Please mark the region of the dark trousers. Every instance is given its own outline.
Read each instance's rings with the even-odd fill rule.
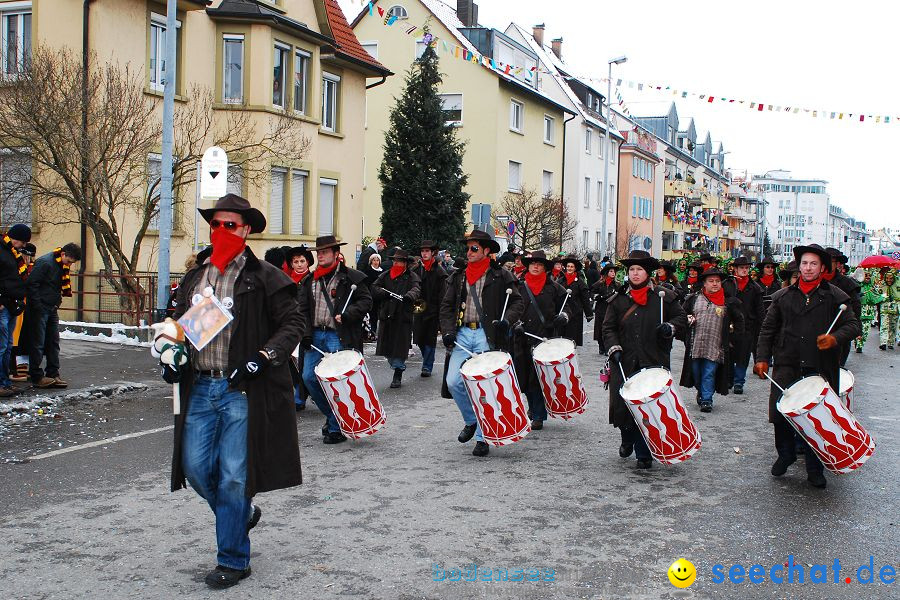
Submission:
[[[35,306],[31,321],[29,361],[29,376],[33,382],[38,382],[43,376],[58,378],[60,369],[59,354],[59,322],[58,313],[55,307],[49,310]],[[46,370],[42,370],[41,365],[46,356]]]
[[[797,438],[795,430],[791,424],[779,412],[774,418],[774,424],[775,444],[778,456],[792,463],[797,457]],[[805,459],[806,469],[808,473],[822,473],[824,468],[818,457],[810,446],[809,446],[801,436],[800,438],[805,446]]]
[[[627,445],[633,445],[635,457],[638,460],[652,459],[650,451],[637,425],[635,424],[630,424],[620,429],[622,444]]]

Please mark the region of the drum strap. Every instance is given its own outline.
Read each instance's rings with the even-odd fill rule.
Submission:
[[[335,310],[332,302],[328,295],[326,288],[326,285],[318,285],[319,288],[325,301],[327,307],[335,323],[335,328],[340,327],[340,323],[337,322],[335,318]]]
[[[469,293],[472,297],[473,303],[476,309],[479,319],[479,321],[483,329],[485,326],[485,318],[483,309],[475,287],[474,285],[468,285]],[[494,349],[493,345],[489,338],[487,338],[488,344],[492,351]]]
[[[545,324],[545,320],[537,304],[536,298],[528,285],[527,284],[522,287],[524,287],[530,300],[531,305],[539,318],[542,326],[546,325]]]

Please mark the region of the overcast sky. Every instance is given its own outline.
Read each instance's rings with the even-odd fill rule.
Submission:
[[[807,116],[750,111],[749,107],[677,98],[676,105],[683,128],[692,116],[699,134],[709,129],[714,142],[724,143],[726,169],[758,175],[773,169],[790,169],[795,177],[827,179],[831,201],[872,228],[883,226],[900,227],[897,156],[900,145],[900,84],[895,63],[900,55],[900,1],[824,3],[801,0],[755,0],[751,2],[632,0],[613,3],[582,0],[480,0],[479,24],[504,30],[511,18],[526,29],[537,23],[546,23],[545,42],[563,36],[563,57],[575,74],[600,78],[606,76],[607,60],[625,53],[628,63],[614,68],[614,78],[670,85],[675,89],[777,105],[856,113],[891,115],[891,124],[828,121]],[[642,104],[672,99],[670,94],[632,90],[623,86],[622,93],[632,114],[642,116]],[[340,0],[350,20],[361,9],[359,0]],[[386,30],[386,34],[405,35],[401,30]]]

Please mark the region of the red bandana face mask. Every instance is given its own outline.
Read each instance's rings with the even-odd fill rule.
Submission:
[[[212,253],[210,257],[210,262],[223,274],[228,264],[242,252],[246,248],[246,243],[245,239],[220,227],[213,230],[210,237],[212,245]]]

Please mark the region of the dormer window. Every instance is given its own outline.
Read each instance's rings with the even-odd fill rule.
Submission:
[[[387,10],[388,15],[395,17],[398,19],[408,19],[408,12],[403,6],[395,5]]]

